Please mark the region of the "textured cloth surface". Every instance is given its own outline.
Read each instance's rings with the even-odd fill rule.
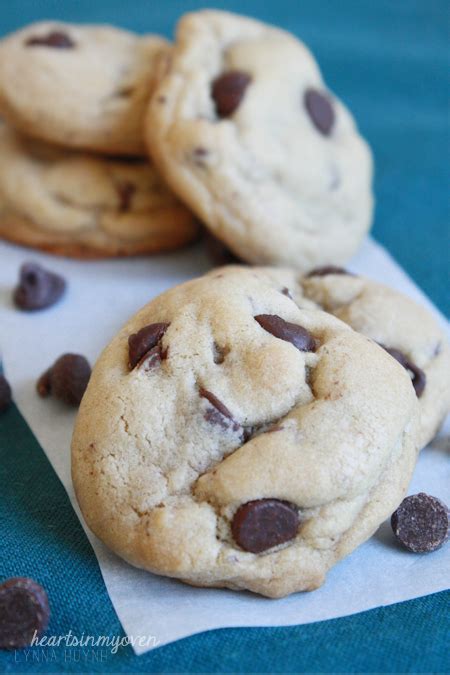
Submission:
[[[217,2],[216,7],[247,13],[292,30],[314,50],[329,85],[349,105],[375,152],[377,209],[374,233],[444,313],[450,312],[448,243],[449,208],[447,199],[449,138],[447,97],[448,85],[447,31],[449,6],[446,0],[397,2],[393,1],[345,0],[341,2],[301,0]],[[10,653],[0,652],[0,670],[6,672],[108,671],[113,672],[297,672],[449,672],[450,592],[446,592],[345,618],[298,627],[269,629],[227,629],[194,636],[136,658],[129,646],[101,661],[102,654],[63,649]],[[53,614],[48,633],[124,636],[104,586],[95,557],[60,483],[20,414],[14,408],[0,418],[0,579],[15,575],[30,575],[48,587]],[[31,21],[50,17],[83,22],[110,22],[142,32],[152,31],[170,35],[177,17],[184,11],[201,7],[202,3],[177,0],[169,2],[107,0],[15,0],[3,11],[0,32],[5,33]]]

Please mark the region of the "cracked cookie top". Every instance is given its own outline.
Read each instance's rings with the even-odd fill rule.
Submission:
[[[90,528],[121,556],[138,566],[198,585],[245,588],[273,597],[320,586],[329,567],[369,536],[401,501],[415,462],[417,402],[407,371],[381,348],[330,315],[307,306],[299,307],[279,285],[257,270],[236,267],[219,269],[164,293],[138,312],[111,342],[97,362],[79,412],[72,443],[73,480],[80,506]]]
[[[173,248],[190,242],[197,236],[198,227],[194,218],[172,193],[148,160],[130,160],[102,157],[64,150],[20,136],[4,124],[0,124],[0,237],[53,252],[84,257],[96,257],[154,252]]]
[[[175,47],[162,59],[159,84],[152,98],[147,116],[146,133],[150,151],[171,186],[201,218],[210,230],[241,259],[252,263],[285,264],[306,271],[320,264],[344,262],[355,252],[371,223],[373,202],[371,189],[372,165],[370,150],[359,134],[349,110],[326,87],[314,58],[302,42],[286,32],[247,18],[223,12],[206,10],[184,16],[178,24]]]
[[[12,124],[27,134],[40,139],[70,147],[112,154],[144,155],[143,128],[144,112],[155,84],[154,80],[158,58],[169,46],[163,38],[151,35],[141,37],[133,33],[108,26],[84,26],[59,22],[39,22],[26,27],[0,40],[0,114]]]

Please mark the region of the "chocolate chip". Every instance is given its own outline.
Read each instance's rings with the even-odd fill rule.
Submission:
[[[247,87],[251,81],[251,77],[245,72],[235,70],[225,73],[214,80],[212,84],[212,96],[215,103],[217,114],[221,117],[229,117],[236,110],[244,96]]]
[[[138,361],[137,367],[142,369],[147,372],[159,366],[159,365],[164,358],[166,358],[166,352],[162,353],[160,345],[157,345],[144,354],[142,358]]]
[[[225,347],[221,347],[218,343],[214,342],[213,345],[213,357],[214,363],[219,365],[223,363],[227,354],[229,353],[229,348]]]
[[[207,163],[206,160],[210,154],[210,153],[206,148],[202,147],[196,147],[192,152],[193,163],[202,168],[206,167]]]
[[[216,266],[220,266],[230,264],[240,264],[242,261],[221,241],[209,232],[206,232],[204,239],[207,253],[211,260]]]
[[[410,361],[404,353],[397,349],[388,347],[383,344],[379,343],[381,347],[400,363],[409,373],[411,377],[413,386],[417,397],[420,398],[424,391],[426,384],[426,375],[423,370]]]
[[[58,358],[52,367],[45,372],[39,379],[37,383],[37,389],[38,393],[42,398],[51,395],[69,405],[78,406],[80,403],[88,384],[91,373],[91,369],[89,364],[85,357],[77,354],[65,354]]]
[[[116,185],[116,189],[118,194],[119,200],[119,212],[125,212],[129,211],[131,204],[133,196],[136,190],[136,186],[129,181],[124,181]]]
[[[25,41],[26,46],[45,46],[62,49],[69,49],[75,47],[75,42],[65,33],[61,31],[51,31],[45,36],[37,37],[39,36],[32,36]]]
[[[278,338],[292,343],[295,347],[301,351],[315,351],[316,347],[316,343],[314,338],[306,329],[299,325],[288,322],[277,315],[262,314],[254,317],[261,327],[273,335]]]
[[[439,499],[423,493],[406,497],[391,517],[391,526],[396,537],[408,550],[418,553],[432,552],[442,546],[449,539],[449,508]]]
[[[45,269],[39,265],[34,263],[25,263],[20,270],[19,284],[15,289],[13,295],[13,299],[16,306],[23,310],[30,311],[44,309],[53,305],[61,298],[65,291],[66,287],[66,282],[62,277]]]
[[[208,422],[219,425],[226,429],[231,427],[233,431],[239,431],[243,432],[241,425],[235,421],[231,413],[228,409],[214,394],[202,387],[200,387],[199,392],[200,396],[207,399],[212,406],[213,407],[207,410],[204,416]]]
[[[138,331],[137,333],[130,335],[128,339],[129,351],[129,365],[131,371],[143,358],[151,350],[156,347],[164,335],[170,324],[168,323],[155,323],[146,326]]]
[[[328,97],[319,91],[313,88],[309,88],[304,95],[304,104],[313,123],[320,132],[325,135],[329,135],[331,131],[334,121],[334,110]]]
[[[284,287],[281,289],[281,293],[287,297],[292,300],[293,298],[291,293],[289,289],[290,288]]]
[[[288,502],[275,499],[259,499],[245,503],[239,507],[233,519],[231,528],[234,540],[243,550],[255,553],[260,553],[266,550],[291,540],[296,536],[299,524],[299,517],[297,508]]]
[[[0,649],[19,649],[30,645],[35,632],[39,636],[44,632],[48,624],[50,612],[46,591],[38,584],[31,579],[22,577],[17,577],[8,580],[0,585]]]
[[[4,412],[9,407],[12,402],[12,395],[11,388],[9,384],[4,375],[0,374],[0,413]]]
[[[306,275],[306,278],[309,278],[317,276],[321,277],[331,275],[343,275],[354,276],[352,273],[341,267],[330,265],[326,266],[320,267],[314,269]]]

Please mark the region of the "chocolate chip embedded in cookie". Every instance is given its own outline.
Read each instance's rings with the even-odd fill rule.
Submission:
[[[62,277],[45,269],[39,265],[34,263],[25,263],[20,270],[20,275],[19,284],[16,288],[13,296],[15,305],[20,309],[27,311],[41,310],[50,307],[59,301],[63,295],[66,289],[66,282]]]
[[[332,129],[335,117],[333,107],[331,102],[326,94],[312,88],[310,88],[305,91],[304,98],[304,103],[313,124],[322,134],[329,135]]]
[[[304,327],[286,321],[277,315],[262,314],[254,317],[256,321],[260,324],[262,328],[276,337],[291,343],[298,349],[302,351],[315,351],[316,347],[316,342],[312,335]]]
[[[130,335],[128,339],[129,349],[129,365],[130,369],[135,368],[143,359],[147,359],[156,348],[157,350],[158,358],[161,359],[161,353],[160,342],[170,324],[166,323],[155,323],[144,327],[135,334]]]
[[[400,503],[416,460],[418,402],[406,370],[370,340],[306,301],[303,309],[282,290],[291,287],[296,298],[295,273],[272,269],[270,274],[250,267],[228,266],[171,289],[150,302],[127,323],[102,354],[95,367],[79,411],[72,442],[72,476],[78,500],[89,527],[117,553],[138,567],[197,585],[247,589],[272,597],[319,587],[330,567],[370,536]]]
[[[91,370],[89,363],[85,357],[77,354],[65,354],[58,358],[51,368],[44,373],[39,379],[37,383],[37,390],[40,396],[44,398],[51,395],[69,405],[78,406],[81,401],[89,381]]]
[[[40,636],[45,630],[48,624],[50,612],[47,594],[43,587],[31,579],[23,577],[9,579],[0,585],[0,649],[21,649],[31,644],[32,639],[34,635]]]
[[[391,518],[391,525],[394,533],[399,542],[410,551],[417,553],[424,553],[433,551],[439,548],[448,540],[450,532],[450,513],[448,507],[438,498],[423,493],[419,493],[405,498]]]
[[[145,125],[150,153],[170,186],[198,216],[208,229],[243,261],[255,264],[288,265],[305,273],[320,265],[345,263],[357,249],[372,221],[372,161],[369,148],[358,132],[352,116],[336,96],[331,95],[322,79],[317,63],[305,45],[287,32],[241,16],[219,11],[205,10],[183,16],[178,25],[175,45],[150,103]]]
[[[0,40],[0,114],[9,123],[29,136],[66,147],[115,155],[146,155],[143,134],[143,120],[148,102],[155,86],[159,61],[170,47],[163,38],[152,35],[141,36],[109,26],[81,25],[58,22],[40,22],[26,27]]]
[[[423,370],[417,366],[410,360],[406,356],[403,352],[397,349],[388,347],[385,345],[380,343],[380,345],[410,373],[412,382],[417,396],[420,398],[425,389],[426,383],[426,376]]]
[[[76,47],[75,43],[71,38],[67,32],[59,31],[51,31],[46,34],[38,36],[37,35],[28,37],[25,41],[25,45],[29,47],[47,47],[61,49],[70,49]]]
[[[254,553],[260,553],[278,545],[283,544],[291,540],[296,536],[299,525],[298,511],[292,504],[275,499],[262,499],[249,502],[239,507],[233,519],[231,527],[234,539],[244,550]]]
[[[212,96],[216,106],[217,114],[221,117],[229,117],[238,107],[244,96],[246,90],[251,81],[251,77],[247,73],[239,71],[229,71],[215,79],[212,85]]]

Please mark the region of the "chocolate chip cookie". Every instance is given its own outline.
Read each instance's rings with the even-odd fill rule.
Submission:
[[[102,354],[95,367],[79,411],[72,442],[72,474],[78,501],[89,527],[110,547],[133,565],[197,585],[246,589],[272,597],[320,587],[329,568],[369,537],[402,501],[415,463],[418,405],[407,371],[383,349],[331,315],[315,309],[299,308],[289,295],[262,274],[245,267],[222,268],[166,292],[149,303],[126,324]]]
[[[94,258],[143,254],[174,249],[193,241],[197,237],[198,227],[193,216],[172,194],[148,160],[130,160],[107,158],[64,150],[20,136],[3,124],[0,128],[0,237],[16,243],[62,255],[84,258]]]
[[[151,154],[171,187],[199,216],[206,226],[242,260],[256,264],[288,265],[305,272],[318,265],[343,263],[356,251],[372,220],[372,162],[370,150],[359,134],[349,110],[326,87],[314,58],[302,42],[286,32],[247,18],[219,11],[203,11],[184,16],[179,23],[174,49],[163,58],[159,84],[152,98],[146,120],[146,134]]]
[[[296,284],[291,272],[287,272],[283,282],[291,287],[291,291],[301,304],[306,298],[315,302],[323,309],[333,314],[356,330],[373,339],[404,367],[409,374],[419,403],[420,415],[419,446],[423,447],[433,438],[450,409],[450,346],[446,335],[430,312],[401,293],[376,282],[338,270],[325,268],[313,272]]]
[[[143,122],[144,112],[155,84],[155,74],[159,55],[168,49],[168,43],[162,38],[151,35],[142,37],[110,26],[85,26],[55,22],[43,22],[30,25],[0,41],[0,114],[23,132],[40,139],[74,148],[111,154],[144,155]]]

